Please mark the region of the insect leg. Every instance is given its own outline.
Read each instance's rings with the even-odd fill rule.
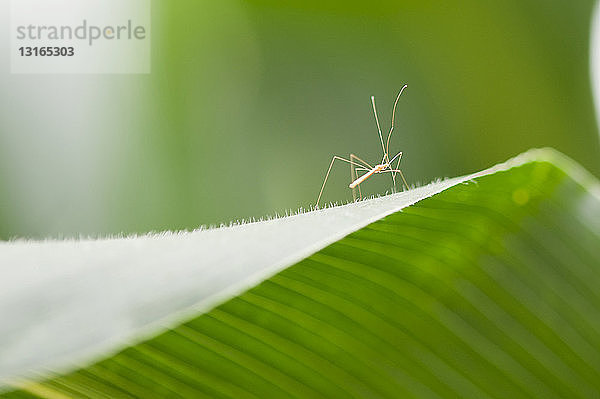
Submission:
[[[387,169],[389,170],[382,171],[379,173],[384,173],[389,172],[401,174],[400,175],[404,185],[407,189],[408,190],[409,188],[408,183],[407,183],[401,170],[399,169]]]
[[[320,199],[329,176],[330,172],[335,161],[336,160],[340,160],[351,164],[360,168],[363,168],[363,165],[357,163],[338,156],[333,156],[325,177],[323,184],[316,202],[316,206],[318,209]]]
[[[355,159],[361,162],[367,166],[372,170],[372,166],[371,166],[366,162],[357,156],[351,153],[350,156],[350,160],[354,161]],[[351,164],[351,181],[355,181],[358,177],[358,174],[356,173],[357,169],[355,168],[354,164]],[[356,201],[356,188],[352,188],[353,200]],[[362,195],[360,185],[358,185],[359,199],[362,200]]]
[[[351,159],[353,158],[363,163],[365,167],[369,170],[373,169],[373,166],[372,166],[368,163],[354,154],[349,154],[351,155]]]
[[[393,161],[398,157],[398,163],[395,169],[399,169],[400,160],[402,156],[402,152],[398,152],[390,161],[388,156],[388,162],[390,166],[390,170],[391,169]],[[396,179],[396,172],[392,172],[391,177],[392,175],[393,185],[393,191],[394,193],[397,192]]]

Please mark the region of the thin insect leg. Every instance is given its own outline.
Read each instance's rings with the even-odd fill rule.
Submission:
[[[395,193],[397,192],[396,177],[395,173],[391,173],[392,181],[393,185],[392,188],[392,192]],[[383,170],[385,171],[381,171],[380,173],[386,172],[389,170]],[[390,169],[389,169],[390,171],[392,170]]]
[[[383,140],[382,134],[378,117],[375,103],[375,99],[374,96],[371,96],[371,100],[375,118],[381,143],[382,147],[382,151],[384,152],[384,160],[385,158],[385,152],[386,152]]]
[[[329,167],[327,172],[321,189],[316,203],[316,207],[318,208],[318,205],[324,189],[326,183],[332,167],[336,159],[343,161],[362,168],[364,166],[359,164],[341,157],[337,156],[333,156]]]
[[[397,104],[403,92],[407,87],[406,83],[401,89],[395,101],[392,114],[390,131],[388,135],[386,146],[385,151],[384,149],[386,156],[389,152],[389,145],[391,136],[394,129],[395,114],[396,110]]]
[[[396,168],[394,169],[399,169],[399,165],[402,157],[402,152],[400,152],[396,154],[388,163],[390,166],[391,169],[392,165],[392,164],[395,159],[398,158],[398,162]],[[396,182],[396,172],[393,172],[392,174],[393,186],[394,191],[395,193],[397,189]]]
[[[407,183],[406,185],[406,180],[405,180],[403,175],[399,167],[402,157],[402,152],[399,152],[400,156],[399,156],[397,164],[395,169],[400,171],[401,172],[399,172],[404,184],[405,184],[407,190],[409,189]],[[395,179],[395,177],[397,172],[394,172],[393,175]]]
[[[382,173],[393,172],[400,174],[401,177],[404,185],[408,190],[409,188],[408,183],[407,183],[401,170],[399,169],[387,169],[389,170],[385,170],[378,173]]]
[[[354,154],[350,154],[352,160],[354,157],[357,160],[361,162],[368,168],[367,170],[373,169],[373,166],[372,166],[368,163]]]
[[[402,151],[401,151],[395,155],[394,156],[390,161],[388,156],[388,165],[390,165],[390,169],[392,168],[392,164],[396,158],[400,157],[398,160],[398,164],[396,167],[396,169],[398,169],[400,165],[400,160],[402,157]],[[394,192],[397,192],[398,191],[398,187],[396,185],[396,173],[392,173],[392,182],[394,189],[393,187]]]
[[[350,164],[350,166],[351,182],[355,180],[357,178],[356,167],[353,165],[355,164]],[[352,188],[353,203],[354,202],[356,201],[356,192],[355,188]],[[353,154],[350,154],[350,158],[352,161],[353,157]]]
[[[360,158],[352,153],[350,155],[350,160],[354,161],[354,159],[355,159],[365,164],[369,167],[369,169],[363,168],[356,168],[352,163],[351,168],[351,182],[356,180],[358,177],[357,171],[360,170],[364,170],[368,171],[373,168],[370,165]],[[356,201],[356,188],[352,188],[353,201]],[[359,195],[359,199],[362,200],[362,193],[359,185],[358,189]]]
[[[362,194],[360,185],[359,183],[356,187],[352,188],[353,196],[353,200],[356,201],[355,194],[356,189],[358,189],[359,195],[359,199],[362,200]],[[360,170],[365,172],[364,174],[360,176],[358,176],[358,173],[355,173],[355,176],[353,180],[351,181],[354,181],[359,178],[363,176],[365,174],[369,173],[372,170],[366,169],[362,170]],[[360,169],[356,169],[357,172]]]
[[[398,153],[391,159],[390,164],[398,157],[401,157],[402,156],[402,152],[401,151]]]
[[[408,190],[410,189],[402,172],[399,168],[398,170],[398,174],[399,173],[406,188]]]

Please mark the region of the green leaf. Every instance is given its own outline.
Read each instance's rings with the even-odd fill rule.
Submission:
[[[121,239],[31,243],[23,241],[0,244],[3,280],[0,284],[0,378],[5,388],[3,397],[19,398],[108,397],[307,398],[415,397],[420,398],[585,398],[600,397],[600,217],[600,190],[597,180],[553,150],[535,150],[486,171],[389,196],[274,220],[212,230]]]

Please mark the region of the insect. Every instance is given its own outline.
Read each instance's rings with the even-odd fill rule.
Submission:
[[[390,130],[385,143],[383,137],[376,108],[374,95],[370,97],[383,153],[382,159],[379,164],[372,166],[354,154],[350,154],[350,160],[334,155],[328,169],[315,206],[318,208],[321,197],[333,165],[336,160],[342,161],[350,164],[351,172],[351,182],[349,186],[353,191],[353,197],[356,201],[356,196],[355,189],[358,188],[360,198],[362,198],[362,194],[360,190],[360,184],[375,174],[386,173],[391,173],[393,183],[394,191],[396,191],[396,177],[398,173],[402,180],[404,186],[408,189],[408,185],[401,170],[399,168],[402,152],[398,152],[393,158],[389,159],[389,148],[390,140],[394,127],[394,121],[397,104],[402,94],[408,85],[404,85],[398,94],[394,103],[392,114]],[[397,163],[395,168],[393,168],[393,163],[397,158]],[[359,172],[364,172],[360,177]]]

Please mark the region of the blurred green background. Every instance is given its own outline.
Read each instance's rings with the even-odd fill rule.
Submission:
[[[382,154],[370,106],[370,96],[375,94],[384,131],[388,129],[392,103],[402,84],[409,84],[399,104],[391,152],[404,151],[402,169],[411,185],[472,172],[495,164],[532,147],[552,146],[574,158],[598,177],[600,173],[600,153],[589,72],[589,34],[594,2],[558,0],[458,1],[288,1],[262,0],[244,1],[152,1],[152,74],[144,75],[10,75],[7,38],[0,67],[0,237],[62,237],[186,229],[284,212],[313,205],[332,155],[347,156],[351,151],[368,161],[378,162]],[[336,166],[323,196],[326,202],[351,200],[348,166]],[[378,176],[363,185],[368,194],[383,193],[391,188],[389,176]],[[7,6],[3,3],[0,24],[8,24]]]

